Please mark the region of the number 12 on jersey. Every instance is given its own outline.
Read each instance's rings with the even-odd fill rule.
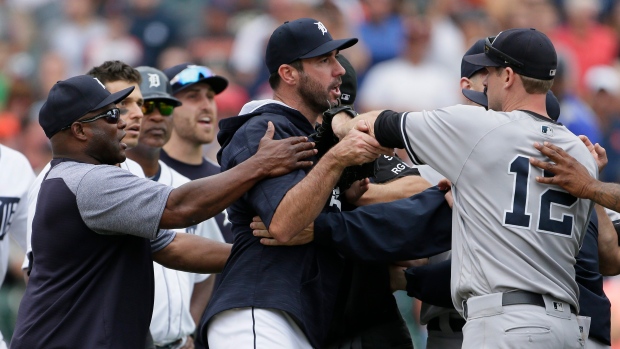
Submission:
[[[512,226],[525,229],[531,229],[531,214],[528,210],[528,206],[529,200],[537,199],[539,203],[538,222],[536,222],[536,231],[538,232],[562,235],[567,237],[571,236],[574,223],[574,217],[571,213],[563,214],[561,220],[556,220],[551,217],[552,206],[557,205],[569,209],[577,202],[577,198],[563,191],[549,187],[539,194],[537,198],[530,198],[531,194],[529,189],[530,181],[530,174],[532,170],[528,157],[518,155],[510,164],[509,171],[515,178],[513,193],[512,209],[504,211],[504,225]],[[554,175],[544,170],[543,175],[548,178]],[[533,185],[543,185],[538,183],[532,178]]]

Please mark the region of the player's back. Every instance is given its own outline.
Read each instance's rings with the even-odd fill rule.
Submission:
[[[539,184],[535,176],[552,175],[530,165],[529,157],[543,157],[533,146],[534,142],[550,141],[563,148],[586,166],[594,176],[597,172],[596,164],[587,149],[579,139],[564,127],[538,115],[517,111],[510,113],[491,113],[490,117],[498,118],[501,123],[481,136],[464,162],[455,184],[455,202],[453,250],[454,255],[452,287],[457,289],[459,296],[464,298],[491,293],[515,290],[525,290],[541,294],[548,294],[577,306],[578,291],[574,276],[574,263],[588,220],[591,204],[589,200],[576,199],[557,186]]]

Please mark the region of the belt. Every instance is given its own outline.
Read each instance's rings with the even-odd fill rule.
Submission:
[[[176,348],[182,343],[183,339],[184,338],[179,338],[179,339],[164,345],[155,345],[155,348],[158,349],[174,349]]]
[[[534,305],[539,306],[545,308],[545,303],[542,295],[535,293],[527,291],[516,291],[512,292],[507,292],[502,294],[502,306],[519,305]],[[570,309],[571,313],[577,315],[577,311],[573,305],[570,305]],[[466,318],[467,316],[467,302],[464,302],[464,312]]]
[[[462,327],[466,324],[466,320],[461,318],[449,318],[448,322],[449,324],[450,329],[454,332],[462,332]],[[440,322],[440,321],[439,317],[436,317],[427,322],[427,330],[436,331],[441,331]]]

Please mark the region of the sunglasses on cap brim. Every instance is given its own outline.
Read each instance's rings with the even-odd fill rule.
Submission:
[[[119,108],[113,108],[101,114],[99,114],[91,118],[81,120],[77,120],[66,126],[60,129],[62,130],[69,129],[74,122],[85,123],[90,123],[100,119],[104,119],[108,124],[117,124],[120,119],[120,112]]]
[[[211,77],[215,75],[209,68],[202,66],[190,65],[176,75],[170,80],[170,84],[174,87],[180,87],[192,84],[197,82],[203,79]]]
[[[487,37],[485,41],[485,53],[490,56],[498,58],[511,65],[519,68],[523,67],[524,64],[492,46],[493,43],[496,37],[494,36],[492,37]]]
[[[157,108],[162,116],[170,116],[173,112],[175,106],[164,101],[145,101],[141,108],[144,115],[147,115],[153,112]]]

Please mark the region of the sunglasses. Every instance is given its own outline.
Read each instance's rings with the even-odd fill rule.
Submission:
[[[501,51],[493,47],[492,45],[496,37],[495,36],[491,37],[487,37],[485,41],[485,54],[496,57],[501,59],[505,62],[518,68],[523,67],[524,64]]]
[[[145,101],[141,107],[143,114],[147,115],[153,112],[157,108],[162,116],[170,116],[173,112],[175,106],[174,106],[163,101]]]
[[[213,72],[208,68],[203,66],[193,65],[189,65],[189,66],[176,75],[170,80],[170,84],[172,85],[173,89],[185,86],[186,85],[195,83],[202,79],[207,78],[214,76]]]
[[[75,122],[86,123],[90,123],[100,119],[105,118],[105,121],[109,124],[116,124],[119,122],[120,118],[120,110],[117,108],[113,108],[101,114],[100,114],[88,119],[78,120],[74,121]],[[62,130],[69,129],[73,123],[73,122],[70,124],[60,129]]]

